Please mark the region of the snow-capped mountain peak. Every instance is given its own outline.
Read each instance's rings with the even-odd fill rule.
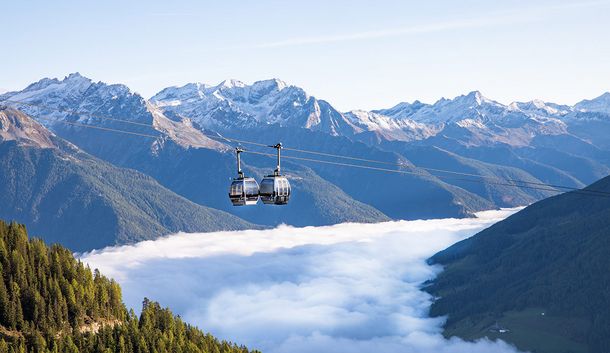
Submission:
[[[452,100],[448,99],[439,101],[435,104],[457,104],[461,105],[474,107],[475,106],[480,106],[484,104],[502,105],[486,97],[479,91],[475,90],[476,91],[472,91],[465,95],[461,95],[457,97]]]
[[[43,78],[38,81],[31,84],[27,86],[24,90],[25,91],[29,91],[40,90],[54,84],[58,84],[61,82],[56,78],[52,78],[54,79],[48,78]]]
[[[472,91],[469,95],[475,96],[474,97],[474,98],[477,104],[479,105],[483,103],[485,101],[490,101],[479,91]]]
[[[480,91],[476,90],[472,91],[465,95],[461,95],[461,96],[455,98],[455,100],[460,100],[471,103],[479,105],[486,99],[482,94]]]
[[[373,132],[380,135],[389,140],[405,140],[403,141],[420,140],[432,136],[436,130],[424,124],[419,123],[407,118],[396,118],[373,111],[355,110],[344,114],[357,129],[354,132],[359,133],[365,131]],[[409,108],[404,105],[401,108]]]
[[[47,101],[61,93],[61,95],[68,95],[73,98],[78,97],[91,86],[92,82],[90,79],[82,76],[78,73],[72,73],[60,81],[56,78],[44,78],[28,86],[23,90],[19,92],[9,92],[4,94],[3,97],[9,97],[13,100],[25,101],[29,101],[34,99],[40,101]]]
[[[529,116],[534,117],[539,116],[548,117],[556,115],[558,116],[562,116],[569,113],[571,111],[571,107],[543,101],[544,100],[537,99],[527,102],[514,102],[508,105],[509,110],[517,112],[521,112]]]
[[[77,80],[84,79],[89,80],[89,79],[83,76],[78,72],[74,72],[69,74],[63,79],[65,80]]]
[[[238,80],[234,79],[229,79],[222,81],[220,84],[215,87],[216,89],[229,88],[227,89],[238,87],[245,87],[245,84],[242,82]]]
[[[298,87],[289,85],[278,79],[256,81],[250,85],[233,82],[229,85],[226,81],[220,85],[212,86],[198,85],[196,91],[193,85],[186,85],[182,87],[172,87],[163,90],[151,98],[151,102],[158,107],[162,107],[166,113],[189,118],[204,128],[223,131],[235,127],[263,127],[268,125],[295,126],[316,130],[322,130],[334,135],[342,133],[352,134],[355,128],[344,115],[337,111],[329,104],[308,95],[305,91]]]
[[[427,104],[423,103],[416,99],[413,103],[403,102],[400,103],[391,108],[387,109],[374,110],[372,112],[387,116],[392,118],[401,120],[404,119],[408,119],[408,117],[412,115]]]
[[[490,110],[496,112],[507,108],[501,104],[486,97],[479,91],[473,91],[467,94],[458,96],[452,99],[441,98],[433,104],[426,104],[417,100],[412,103],[403,102],[391,108],[376,110],[372,112],[400,120],[408,119],[419,123],[428,124],[441,124],[458,121],[464,119],[475,119],[487,116]]]
[[[32,103],[37,103],[44,102],[45,105],[61,108],[71,107],[84,101],[89,94],[93,92],[102,99],[117,99],[122,96],[133,96],[139,99],[142,98],[134,92],[128,87],[122,84],[108,84],[101,82],[94,83],[93,81],[77,72],[68,75],[61,80],[54,78],[44,78],[28,86],[22,91],[4,93],[1,98]]]
[[[473,91],[465,95],[458,96],[453,99],[442,98],[432,105],[422,105],[409,116],[406,117],[418,122],[430,124],[443,124],[451,122],[456,122],[465,119],[486,119],[496,115],[507,108],[504,105],[487,98],[478,91]]]
[[[610,113],[610,92],[606,92],[600,96],[590,100],[584,100],[578,103],[574,107],[574,109],[581,112],[593,112]]]
[[[186,101],[196,102],[207,101],[228,101],[232,100],[245,101],[255,99],[259,99],[264,96],[278,92],[288,87],[286,83],[278,79],[273,79],[254,82],[251,86],[235,79],[227,79],[216,85],[211,85],[203,83],[189,83],[181,87],[175,86],[169,87],[164,89],[149,99],[158,106],[174,106],[186,104]]]
[[[542,108],[547,107],[545,102],[539,99],[534,99],[536,100],[531,101],[534,106],[538,108]]]
[[[64,120],[78,121],[82,123],[88,123],[96,120],[93,116],[86,114],[79,114],[74,112],[85,112],[108,116],[123,120],[136,120],[145,112],[144,99],[128,87],[122,84],[108,84],[101,82],[95,83],[90,79],[76,72],[68,75],[61,80],[54,78],[45,78],[27,87],[22,91],[6,93],[0,96],[0,101],[4,99],[14,101],[29,103],[20,105],[16,103],[12,103],[28,115],[43,118],[42,122],[46,127],[51,127]]]
[[[284,81],[277,79],[269,79],[267,80],[263,80],[254,82],[252,85],[252,89],[257,91],[260,90],[271,90],[280,91],[288,87],[288,86]]]
[[[180,141],[186,144],[202,146],[193,129],[201,128],[222,133],[267,128],[274,126],[308,129],[370,141],[383,139],[408,141],[425,139],[441,134],[478,143],[494,143],[499,141],[510,144],[525,145],[537,135],[564,134],[571,119],[607,119],[606,111],[610,111],[610,92],[597,98],[580,102],[576,108],[537,100],[526,102],[514,102],[507,106],[486,97],[478,90],[449,99],[443,97],[431,105],[419,101],[398,103],[393,108],[370,111],[339,112],[329,103],[309,95],[302,89],[278,79],[260,80],[249,85],[233,78],[214,85],[195,83],[165,88],[147,101],[122,84],[109,85],[101,82],[95,83],[76,72],[60,79],[45,78],[18,92],[11,92],[0,95],[0,99],[12,99],[44,104],[52,109],[18,106],[29,115],[44,118],[45,125],[52,126],[54,122],[62,119],[102,125],[110,122],[94,118],[93,114],[156,124],[154,128],[177,132],[174,136],[189,137]],[[67,111],[88,111],[91,115],[71,113]],[[56,107],[65,111],[55,111]]]

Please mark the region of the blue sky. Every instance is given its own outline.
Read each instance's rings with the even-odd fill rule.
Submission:
[[[62,77],[75,70],[93,79],[111,83],[124,83],[147,98],[164,87],[192,82],[217,83],[228,77],[248,82],[274,77],[301,87],[316,97],[327,100],[341,110],[385,108],[402,101],[420,100],[430,102],[475,90],[504,103],[535,98],[571,104],[584,98],[592,98],[610,89],[610,0],[574,1],[351,1],[155,1],[15,1],[3,4],[2,45],[3,53],[0,57],[0,89],[19,89],[43,77]]]

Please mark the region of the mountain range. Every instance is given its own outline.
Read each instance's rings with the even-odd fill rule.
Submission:
[[[309,95],[302,89],[277,79],[259,81],[249,85],[236,80],[228,80],[216,85],[192,83],[179,87],[167,87],[147,100],[124,85],[97,82],[76,73],[61,79],[43,79],[22,90],[0,94],[0,103],[17,108],[38,121],[55,135],[114,167],[136,170],[153,178],[163,187],[197,204],[228,212],[252,224],[271,225],[286,223],[299,226],[331,224],[341,222],[376,222],[391,219],[462,217],[484,209],[525,205],[557,193],[556,189],[543,184],[582,187],[610,174],[610,144],[606,137],[610,131],[610,93],[572,106],[536,101],[502,105],[475,91],[452,99],[441,99],[433,104],[403,102],[385,110],[339,112],[328,102]],[[286,158],[281,163],[293,186],[291,204],[285,207],[232,207],[225,193],[231,178],[236,174],[233,148],[239,144],[235,139],[265,144],[284,143],[284,156],[323,160],[327,163]],[[244,154],[244,170],[259,179],[274,168],[274,160],[260,155]],[[300,152],[298,149],[378,161],[366,162]],[[255,152],[274,153],[270,148],[242,143],[244,148]],[[353,168],[329,163],[359,164],[366,168]],[[527,183],[520,188],[509,185],[515,180]],[[128,131],[133,135],[112,132],[105,129]],[[365,167],[389,169],[395,172],[385,172]]]

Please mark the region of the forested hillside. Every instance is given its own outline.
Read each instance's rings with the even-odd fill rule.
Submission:
[[[439,298],[431,308],[431,315],[448,315],[446,334],[472,339],[484,336],[506,340],[514,343],[523,350],[551,353],[568,352],[610,352],[610,256],[610,176],[586,188],[591,193],[571,192],[538,202],[468,239],[458,243],[434,256],[430,262],[445,265],[445,270],[427,289]]]
[[[157,303],[144,299],[142,313],[138,318],[133,311],[128,311],[122,302],[120,286],[114,281],[103,276],[97,270],[93,272],[82,263],[74,258],[69,250],[58,245],[46,246],[42,240],[36,239],[29,240],[25,226],[19,224],[0,221],[0,353],[17,352],[139,352],[248,352],[247,348],[219,340],[185,323],[166,309],[161,308]]]

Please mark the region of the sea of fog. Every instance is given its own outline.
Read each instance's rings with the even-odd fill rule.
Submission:
[[[482,340],[473,343],[454,338],[447,340],[442,335],[443,318],[429,318],[428,313],[432,298],[420,289],[421,283],[435,277],[442,269],[438,266],[428,266],[425,260],[438,251],[472,235],[516,211],[512,210],[479,212],[478,218],[401,221],[372,224],[342,224],[330,226],[297,228],[281,226],[274,229],[207,233],[180,233],[152,241],[145,241],[130,246],[112,247],[82,255],[81,259],[121,283],[126,305],[138,311],[145,296],[169,307],[187,321],[218,337],[268,352],[378,352],[457,352],[472,353],[515,352],[514,348],[501,341]]]

